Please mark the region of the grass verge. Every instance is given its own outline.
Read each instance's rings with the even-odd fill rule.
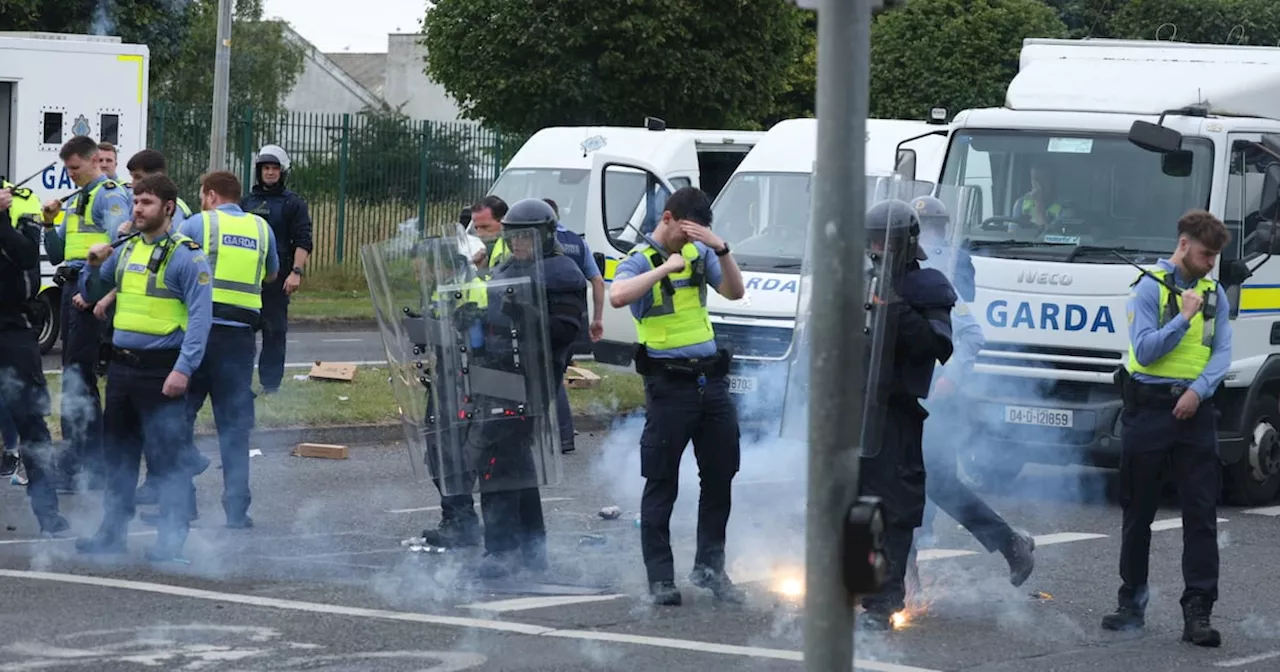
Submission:
[[[387,368],[361,367],[351,383],[293,379],[295,375],[305,375],[302,369],[288,369],[279,394],[259,397],[255,402],[257,427],[262,429],[360,425],[397,422],[397,402],[387,379]],[[606,369],[591,363],[584,363],[582,367],[590,369],[602,377],[601,384],[593,389],[569,389],[570,402],[575,414],[609,415],[628,412],[643,407],[644,397],[641,379],[637,374]],[[46,374],[53,400],[53,414],[49,419],[49,428],[56,438],[60,438],[59,411],[61,383],[59,374]],[[197,431],[214,429],[211,405],[206,402],[197,419]]]

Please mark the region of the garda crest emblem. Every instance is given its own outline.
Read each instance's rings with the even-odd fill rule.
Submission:
[[[605,137],[601,135],[596,135],[583,141],[580,146],[584,153],[584,156],[590,152],[597,151],[602,148],[608,143]]]
[[[87,136],[92,131],[87,117],[83,114],[76,117],[72,129],[73,134],[77,136]]]

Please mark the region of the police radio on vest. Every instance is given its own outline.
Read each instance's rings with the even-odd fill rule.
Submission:
[[[989,325],[999,328],[1017,328],[1062,331],[1082,331],[1115,333],[1114,321],[1109,307],[1103,304],[1091,315],[1089,309],[1079,304],[1067,304],[1041,303],[1034,309],[1031,302],[1023,301],[1011,307],[1009,300],[997,299],[988,304],[986,311],[986,320]]]

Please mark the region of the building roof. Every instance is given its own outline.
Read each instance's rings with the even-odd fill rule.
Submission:
[[[339,52],[323,54],[339,67],[364,88],[379,98],[383,96],[388,55],[384,53],[355,53]]]

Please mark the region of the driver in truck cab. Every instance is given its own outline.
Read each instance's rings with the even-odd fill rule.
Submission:
[[[1040,234],[1045,233],[1050,225],[1062,214],[1063,206],[1060,201],[1058,190],[1059,181],[1055,171],[1046,163],[1033,164],[1031,171],[1031,190],[1017,201],[1011,215],[1016,219],[1029,222],[1037,228]]]

